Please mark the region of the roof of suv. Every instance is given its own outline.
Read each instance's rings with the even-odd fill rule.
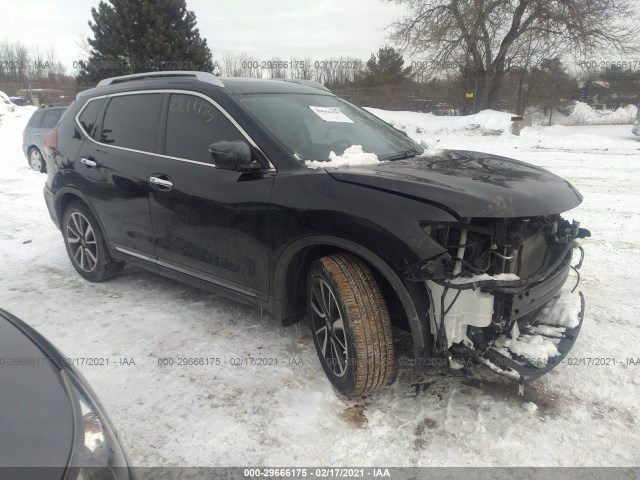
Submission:
[[[308,80],[286,79],[265,79],[230,77],[221,78],[206,72],[175,71],[177,72],[152,72],[115,77],[103,80],[94,88],[79,93],[78,98],[89,93],[98,93],[107,94],[114,91],[125,91],[140,88],[144,89],[153,88],[164,88],[187,84],[212,86],[230,94],[267,93],[300,93],[333,95],[328,89],[319,83]]]

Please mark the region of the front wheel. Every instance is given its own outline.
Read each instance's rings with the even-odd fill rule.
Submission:
[[[84,203],[74,200],[66,209],[63,218],[62,231],[68,255],[76,271],[87,280],[97,282],[110,278],[121,272],[124,267],[124,262],[116,262],[110,256],[104,236],[95,217]]]
[[[357,257],[349,254],[336,254],[318,259],[313,263],[309,277],[308,295],[311,321],[311,333],[322,366],[327,376],[339,393],[346,395],[360,395],[376,389],[390,382],[393,374],[394,356],[391,325],[387,307],[378,284],[368,266]]]

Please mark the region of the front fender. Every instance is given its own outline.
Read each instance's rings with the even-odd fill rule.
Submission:
[[[318,235],[342,238],[372,251],[397,272],[445,252],[444,248],[435,242],[423,229],[425,222],[446,223],[458,221],[453,215],[435,206],[416,199],[397,195],[373,188],[337,181],[325,172],[302,168],[299,173],[278,174],[274,183],[270,214],[270,232],[273,251],[277,260],[288,245],[305,236]]]
[[[274,182],[269,224],[272,258],[272,293],[274,300],[276,317],[285,318],[289,312],[285,295],[287,276],[291,263],[303,249],[313,246],[334,247],[360,256],[383,275],[394,290],[403,306],[413,336],[415,353],[421,357],[428,353],[431,340],[428,334],[428,301],[423,283],[403,280],[402,274],[407,268],[447,251],[431,238],[423,229],[425,222],[457,222],[456,218],[444,210],[416,199],[400,196],[372,188],[336,181],[323,171],[303,169],[296,172],[278,174]]]
[[[274,273],[274,289],[275,317],[283,318],[283,305],[286,289],[287,272],[292,261],[300,252],[309,247],[323,246],[335,247],[354,254],[362,258],[381,274],[394,290],[400,301],[410,326],[414,347],[414,354],[416,358],[423,358],[430,353],[432,345],[432,338],[429,331],[427,294],[421,283],[410,282],[406,284],[395,271],[374,252],[354,242],[338,237],[322,235],[313,235],[299,239],[288,246],[282,253],[278,259]]]

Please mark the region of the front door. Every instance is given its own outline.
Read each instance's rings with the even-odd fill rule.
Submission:
[[[160,263],[236,290],[262,297],[268,293],[269,281],[269,258],[267,242],[269,203],[275,172],[267,168],[260,172],[238,172],[215,167],[208,146],[219,141],[247,140],[234,124],[214,105],[205,97],[194,94],[172,93],[166,103],[164,156],[154,156],[149,165],[149,179],[151,187],[150,208],[154,234],[155,251]]]

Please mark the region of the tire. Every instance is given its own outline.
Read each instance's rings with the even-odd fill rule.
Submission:
[[[357,257],[349,254],[336,254],[315,260],[310,271],[308,285],[308,299],[311,333],[323,370],[337,391],[343,395],[354,396],[365,394],[391,382],[394,372],[394,355],[391,326],[388,310],[378,284],[368,266]]]
[[[41,173],[46,173],[46,163],[42,154],[37,147],[31,147],[28,151],[28,161],[29,165],[32,169],[37,171]]]
[[[61,227],[66,249],[72,264],[78,273],[84,278],[93,282],[99,282],[113,277],[121,272],[125,266],[125,262],[116,262],[110,256],[104,236],[95,217],[84,203],[75,200],[69,204],[64,213]]]

